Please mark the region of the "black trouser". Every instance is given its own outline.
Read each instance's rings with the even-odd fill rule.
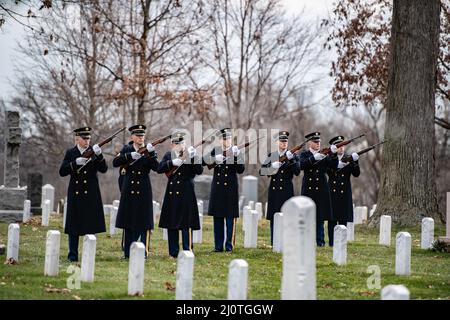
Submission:
[[[334,245],[334,227],[337,225],[342,225],[346,226],[347,222],[345,221],[340,220],[338,221],[328,221],[328,231],[329,241],[329,245],[332,246]]]
[[[235,218],[221,217],[214,217],[214,233],[215,251],[223,251],[224,241],[224,219],[226,222],[226,233],[225,251],[232,251],[234,243],[234,232],[235,232],[234,228]]]
[[[271,242],[271,246],[273,246],[273,233],[274,229],[273,231],[274,227],[274,217],[271,221],[270,219],[270,230]]]
[[[150,237],[148,234],[151,230],[137,231],[128,229],[124,229],[124,243],[123,247],[124,253],[125,258],[129,258],[130,252],[130,247],[132,243],[138,241],[139,237],[141,242],[145,245],[146,250],[145,251],[145,257],[147,257],[149,249],[149,245]]]
[[[69,233],[68,237],[69,247],[68,259],[71,261],[78,261],[78,253],[79,239],[79,235],[70,235]]]
[[[178,256],[179,250],[179,231],[181,230],[175,229],[169,229],[167,230],[168,234],[168,243],[170,257],[171,256],[175,258],[179,257]],[[182,229],[182,244],[183,250],[193,250],[192,239],[192,230],[190,229]]]

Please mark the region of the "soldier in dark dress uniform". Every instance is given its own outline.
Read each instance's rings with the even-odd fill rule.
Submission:
[[[317,246],[325,246],[324,233],[324,221],[329,220],[327,221],[333,220],[333,215],[332,211],[330,193],[326,173],[328,168],[334,169],[337,168],[338,163],[337,154],[336,155],[337,149],[335,145],[331,145],[331,153],[327,155],[320,153],[320,132],[314,132],[305,136],[306,139],[312,138],[312,140],[308,142],[308,150],[303,151],[300,155],[300,161],[301,169],[304,170],[302,185],[301,195],[309,197],[316,203],[316,240]]]
[[[208,214],[214,217],[214,232],[215,252],[223,252],[224,248],[224,223],[226,223],[226,236],[225,251],[232,251],[235,243],[235,232],[236,220],[239,216],[238,174],[242,174],[245,170],[244,159],[237,146],[232,146],[232,132],[230,128],[225,128],[219,131],[222,146],[213,148],[210,154],[204,155],[204,165],[215,163],[217,164],[214,168],[214,173],[211,188],[209,203]],[[230,155],[226,160],[223,153],[231,150]]]
[[[188,157],[184,159],[185,148],[184,133],[177,133],[171,136],[172,150],[166,153],[160,163],[158,169],[158,173],[166,173],[171,171],[174,167],[178,168],[176,172],[168,178],[168,181],[161,211],[159,227],[168,229],[168,243],[170,256],[176,258],[179,252],[179,231],[182,230],[182,242],[183,250],[192,250],[192,230],[200,230],[200,222],[196,196],[194,189],[194,177],[203,173],[202,160],[196,154],[196,149],[192,146],[188,148]],[[180,155],[183,151],[183,156]]]
[[[260,175],[267,176],[271,178],[268,191],[268,204],[267,208],[266,219],[270,220],[271,244],[273,246],[273,234],[274,214],[281,211],[281,208],[285,201],[294,196],[294,189],[292,181],[294,175],[298,176],[300,173],[300,160],[298,156],[292,153],[287,149],[289,132],[285,131],[281,131],[273,137],[277,142],[278,150],[268,154],[268,158],[264,161],[260,170]],[[283,163],[279,162],[279,157],[286,155],[288,160]]]
[[[76,146],[67,150],[59,171],[61,178],[70,174],[70,180],[68,188],[66,222],[64,229],[69,241],[69,250],[68,257],[69,261],[78,261],[78,254],[79,236],[89,234],[101,233],[106,231],[104,217],[102,200],[97,176],[97,172],[105,173],[107,170],[107,165],[102,153],[101,149],[96,143],[92,148],[95,154],[92,160],[88,163],[88,158],[82,157],[83,152],[91,148],[90,143],[92,129],[88,127],[84,127],[74,130]],[[79,173],[79,168],[86,164]]]
[[[328,181],[330,190],[333,215],[333,220],[328,221],[328,233],[330,237],[330,246],[334,245],[333,244],[334,228],[337,224],[341,225],[345,225],[349,222],[353,222],[353,206],[352,197],[351,176],[358,177],[360,174],[360,170],[358,162],[359,156],[357,153],[351,153],[352,161],[347,163],[340,161],[345,155],[344,145],[337,150],[338,159],[339,161],[337,169],[328,168],[327,172],[329,177]],[[331,146],[344,141],[344,136],[338,136],[333,138],[329,142]]]
[[[129,163],[136,162],[129,166],[125,172],[120,172],[123,178],[121,182],[121,196],[116,221],[116,227],[124,229],[123,238],[124,259],[129,259],[131,243],[139,240],[146,245],[145,257],[147,257],[149,249],[150,235],[150,230],[154,229],[153,212],[152,188],[149,175],[151,170],[157,171],[158,166],[157,155],[152,144],[148,142],[146,146],[144,142],[146,125],[134,125],[129,128],[133,144],[128,144],[124,146],[119,154],[113,161],[113,167],[119,167]],[[147,154],[139,154],[138,149],[145,146],[148,152]]]

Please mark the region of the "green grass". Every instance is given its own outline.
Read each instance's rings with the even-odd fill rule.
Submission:
[[[66,261],[67,251],[67,236],[63,234],[61,217],[52,216],[49,227],[41,227],[36,222],[26,225],[21,224],[20,237],[19,264],[15,265],[0,264],[0,299],[175,299],[175,292],[169,288],[175,286],[176,261],[168,256],[167,241],[163,241],[161,228],[154,230],[151,242],[151,254],[145,265],[145,288],[143,297],[127,297],[128,262],[120,260],[122,254],[120,249],[121,237],[120,233],[110,238],[106,233],[98,235],[94,283],[81,283],[81,289],[63,290],[56,292],[48,292],[49,288],[58,289],[67,288],[67,280],[70,275],[66,271],[70,264]],[[357,224],[355,231],[355,241],[348,244],[348,258],[346,266],[335,266],[332,261],[332,247],[317,248],[317,299],[380,299],[380,290],[367,288],[367,279],[372,275],[366,271],[370,265],[378,265],[381,270],[381,287],[390,284],[404,284],[410,291],[412,299],[450,299],[450,254],[440,253],[420,249],[420,228],[403,229],[393,228],[391,247],[378,246],[378,230]],[[213,244],[212,217],[205,217],[204,221],[203,244],[195,244],[194,249],[195,257],[193,299],[226,299],[227,291],[228,266],[231,260],[238,258],[245,259],[249,264],[248,299],[280,299],[282,255],[271,252],[268,220],[264,220],[259,223],[258,249],[244,249],[242,227],[239,222],[237,229],[236,247],[233,253],[212,253]],[[395,275],[395,234],[399,231],[407,231],[411,233],[413,242],[411,265],[412,275],[408,277]],[[60,230],[62,234],[59,277],[47,277],[43,276],[46,232],[49,230]],[[6,244],[8,224],[0,223],[0,243]],[[444,227],[439,224],[435,231],[436,235],[444,234]],[[80,256],[81,258],[82,241],[80,241]]]

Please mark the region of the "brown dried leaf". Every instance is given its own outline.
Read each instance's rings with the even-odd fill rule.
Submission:
[[[18,263],[14,258],[10,258],[6,260],[4,264],[7,265],[17,265]]]
[[[175,291],[175,286],[173,285],[169,282],[165,282],[165,284],[166,290],[173,291]]]

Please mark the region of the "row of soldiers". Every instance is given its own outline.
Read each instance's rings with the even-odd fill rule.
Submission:
[[[145,125],[135,125],[128,128],[132,139],[113,160],[113,167],[120,167],[119,186],[121,196],[115,227],[123,229],[123,259],[129,259],[131,242],[140,241],[146,245],[146,258],[149,252],[150,232],[154,228],[152,198],[152,188],[149,175],[151,170],[168,176],[167,184],[158,227],[167,229],[169,256],[177,258],[179,250],[179,235],[181,230],[182,250],[193,250],[192,231],[200,229],[199,213],[194,188],[194,177],[202,174],[204,165],[214,170],[209,201],[208,214],[213,216],[215,252],[232,251],[235,244],[236,220],[239,216],[238,174],[242,174],[245,169],[244,158],[240,147],[232,144],[232,131],[229,127],[218,131],[221,144],[203,157],[198,156],[195,146],[186,147],[183,133],[178,132],[170,136],[171,150],[165,153],[160,162],[152,142],[145,144]],[[324,221],[328,220],[329,245],[333,246],[333,229],[336,224],[345,224],[353,219],[353,211],[350,176],[359,176],[358,153],[352,153],[350,162],[341,161],[344,155],[344,147],[337,148],[336,144],[344,140],[343,135],[330,139],[331,153],[327,155],[320,152],[320,131],[305,136],[308,141],[307,149],[299,154],[288,150],[289,131],[281,131],[274,138],[277,144],[277,150],[270,153],[261,166],[260,174],[270,176],[266,218],[270,220],[271,238],[273,242],[273,218],[275,213],[279,212],[283,203],[294,195],[292,179],[304,171],[301,194],[309,197],[315,201],[317,209],[317,246],[324,246]],[[108,168],[100,144],[90,145],[92,129],[88,126],[74,130],[76,146],[67,150],[59,172],[61,176],[70,176],[67,199],[67,212],[65,230],[69,240],[69,261],[78,261],[79,235],[102,233],[106,231],[97,172],[105,173]],[[92,156],[86,158],[86,150],[91,150]],[[286,161],[279,161],[282,156],[286,156]]]

